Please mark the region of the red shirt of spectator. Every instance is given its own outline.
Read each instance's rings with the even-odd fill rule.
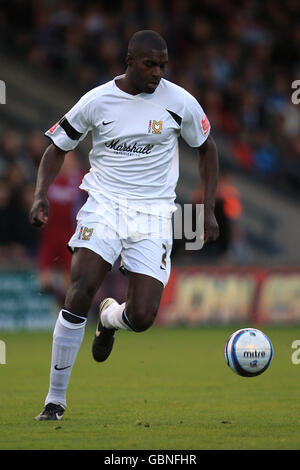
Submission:
[[[48,189],[48,198],[50,205],[49,217],[47,222],[43,229],[42,228],[38,256],[38,261],[39,269],[43,270],[47,269],[51,270],[55,268],[65,271],[69,270],[71,259],[71,254],[67,248],[67,244],[74,232],[76,223],[76,214],[83,201],[84,192],[78,189],[84,174],[80,169],[77,160],[75,152],[70,152],[66,157],[60,172]]]

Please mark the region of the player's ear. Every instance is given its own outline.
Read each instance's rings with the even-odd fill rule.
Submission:
[[[126,65],[129,66],[131,66],[133,63],[134,59],[133,55],[131,51],[128,51],[125,61],[126,61]]]

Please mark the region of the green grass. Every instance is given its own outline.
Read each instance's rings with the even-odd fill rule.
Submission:
[[[88,328],[72,373],[67,396],[68,407],[62,422],[37,422],[32,418],[41,410],[48,387],[50,358],[52,338],[51,333],[2,333],[0,338],[6,342],[6,365],[0,365],[0,449],[104,449],[108,450],[137,449],[300,449],[300,367],[291,363],[291,343],[300,337],[300,327],[262,328],[274,343],[274,357],[270,367],[264,374],[255,378],[245,378],[237,376],[226,365],[223,352],[226,339],[237,327],[215,328],[211,327],[162,329],[155,327],[143,333],[118,332],[113,352],[107,363],[99,364],[92,359],[90,352],[93,330]]]

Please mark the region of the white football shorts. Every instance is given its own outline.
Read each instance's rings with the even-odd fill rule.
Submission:
[[[72,251],[76,247],[84,247],[92,250],[113,266],[117,259],[121,256],[121,270],[144,274],[159,280],[165,286],[169,280],[171,265],[170,256],[172,248],[172,219],[164,216],[150,214],[138,210],[130,204],[122,205],[105,197],[95,199],[90,195],[87,201],[77,214],[77,228],[68,245]]]

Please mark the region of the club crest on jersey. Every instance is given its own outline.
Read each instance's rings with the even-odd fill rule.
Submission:
[[[150,120],[149,119],[148,132],[148,133],[159,134],[161,134],[162,129],[162,125],[163,125],[162,121]]]
[[[78,238],[84,240],[90,240],[91,237],[93,233],[93,229],[92,228],[90,229],[87,227],[85,227],[81,226]]]

